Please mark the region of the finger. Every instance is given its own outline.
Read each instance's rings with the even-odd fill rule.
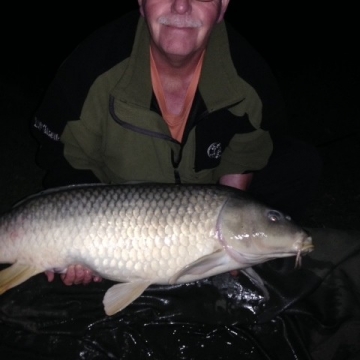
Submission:
[[[70,286],[74,284],[75,282],[76,277],[75,266],[72,265],[68,267],[66,273],[62,274],[61,277],[62,280],[65,285]]]
[[[86,272],[90,270],[85,269],[82,265],[76,265],[74,269],[75,273],[74,284],[80,284],[84,283],[84,280],[86,276]]]
[[[233,270],[229,272],[231,273],[230,274],[234,277],[235,277],[239,276],[239,272],[240,274],[239,270]]]
[[[92,271],[88,269],[84,269],[84,276],[82,282],[84,285],[88,284],[93,281],[93,276]]]
[[[52,282],[54,280],[55,276],[54,272],[50,271],[45,271],[45,274],[47,277],[48,282]]]

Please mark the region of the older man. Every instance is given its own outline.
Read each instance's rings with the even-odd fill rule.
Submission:
[[[43,183],[45,187],[88,182],[120,183],[137,182],[196,183],[218,183],[249,191],[263,200],[291,213],[303,208],[314,188],[319,174],[318,158],[309,147],[297,142],[280,139],[273,142],[271,133],[285,118],[284,104],[275,80],[265,61],[223,18],[230,0],[138,0],[140,12],[133,12],[101,28],[80,44],[61,66],[34,118],[33,126],[34,134],[40,143],[38,164],[48,171]],[[65,284],[82,283],[101,280],[80,266],[73,266],[62,277]],[[51,273],[47,273],[50,281],[55,276]]]

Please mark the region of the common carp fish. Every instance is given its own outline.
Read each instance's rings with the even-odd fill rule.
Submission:
[[[137,298],[152,284],[177,284],[194,281],[232,270],[250,268],[254,265],[276,258],[305,254],[313,249],[311,237],[287,216],[256,201],[245,192],[225,186],[209,185],[142,184],[122,185],[92,184],[62,187],[31,196],[15,206],[0,218],[0,263],[10,265],[0,272],[0,294],[20,284],[35,275],[48,270],[59,272],[74,264],[81,264],[102,277],[117,282],[105,292],[103,303],[106,314],[111,315],[123,309]]]

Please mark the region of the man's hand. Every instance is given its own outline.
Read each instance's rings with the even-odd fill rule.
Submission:
[[[252,173],[247,173],[245,174],[232,174],[224,175],[220,178],[219,183],[222,185],[224,185],[240,189],[241,190],[246,191],[250,185],[251,181],[252,181],[253,175]]]
[[[81,265],[72,265],[67,268],[65,273],[61,274],[61,278],[65,285],[70,286],[74,284],[81,284],[85,285],[92,282],[102,282],[102,278],[99,276],[93,274],[91,270]],[[53,281],[55,277],[55,273],[51,271],[46,271],[45,274],[49,282]]]

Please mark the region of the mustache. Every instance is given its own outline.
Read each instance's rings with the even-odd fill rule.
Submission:
[[[159,17],[158,22],[163,25],[172,26],[182,28],[187,28],[185,27],[192,28],[197,28],[202,26],[202,22],[200,20],[196,20],[189,17],[185,15],[186,16],[176,15],[172,15],[170,16],[163,16]]]

